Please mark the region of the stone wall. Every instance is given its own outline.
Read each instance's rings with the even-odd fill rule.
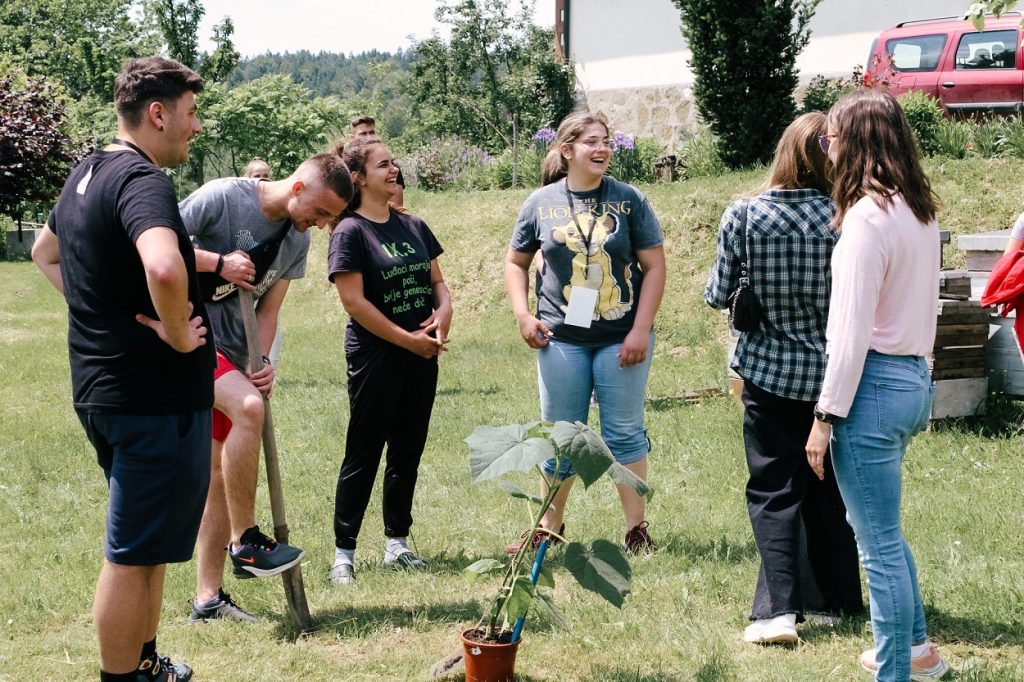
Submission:
[[[690,96],[689,88],[678,85],[602,90],[579,93],[580,101],[593,113],[601,113],[607,118],[613,129],[640,137],[653,137],[670,151],[680,146],[682,142],[692,135],[698,124],[698,114]]]

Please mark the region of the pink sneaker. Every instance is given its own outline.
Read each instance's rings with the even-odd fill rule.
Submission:
[[[910,679],[914,682],[928,682],[941,679],[949,670],[949,665],[943,660],[934,642],[929,644],[925,652],[917,656],[911,656],[911,672]],[[860,659],[860,664],[865,670],[877,674],[878,668],[875,648],[862,652]]]

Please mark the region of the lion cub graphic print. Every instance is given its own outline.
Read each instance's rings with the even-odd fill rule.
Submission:
[[[562,289],[567,301],[572,287],[577,286],[597,290],[598,296],[592,320],[617,320],[623,318],[633,307],[633,289],[630,277],[631,273],[629,263],[625,266],[622,279],[627,289],[626,301],[622,301],[622,291],[613,273],[611,259],[604,247],[605,243],[618,227],[615,217],[608,213],[594,217],[588,212],[577,212],[577,221],[588,230],[592,220],[594,225],[589,241],[589,249],[574,220],[552,229],[552,238],[554,242],[565,245],[574,255],[572,262],[572,274],[569,284]]]

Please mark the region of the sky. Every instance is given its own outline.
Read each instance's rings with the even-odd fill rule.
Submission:
[[[244,58],[268,52],[294,52],[305,49],[315,53],[322,51],[352,54],[374,49],[391,52],[411,47],[410,34],[419,40],[430,37],[433,30],[443,28],[432,17],[438,4],[435,0],[385,0],[379,3],[372,0],[201,0],[206,12],[199,29],[201,51],[212,51],[212,26],[227,16],[231,16],[235,29],[232,42]],[[535,21],[536,25],[551,26],[554,22],[554,0],[535,0]]]

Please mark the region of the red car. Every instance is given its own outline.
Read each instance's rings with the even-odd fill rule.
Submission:
[[[1024,61],[1021,54],[1021,14],[1015,11],[1000,18],[987,17],[984,31],[979,31],[968,21],[958,18],[904,22],[882,32],[872,45],[865,77],[872,84],[888,83],[888,91],[896,96],[911,89],[922,91],[938,99],[948,112],[968,114],[980,111],[1012,112],[1024,109]]]

